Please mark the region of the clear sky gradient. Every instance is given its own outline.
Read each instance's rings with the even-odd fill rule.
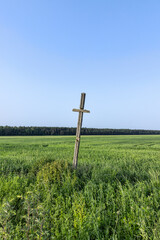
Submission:
[[[35,0],[0,0],[0,125],[21,126],[57,126],[76,127],[78,114],[71,110],[79,107],[81,92],[86,92],[86,101],[85,108],[92,112],[84,115],[83,127],[110,128],[153,129],[160,129],[160,4],[159,0],[137,0],[131,1],[123,0]]]

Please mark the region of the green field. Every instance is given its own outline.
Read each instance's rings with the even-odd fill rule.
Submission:
[[[151,136],[82,136],[81,141],[78,166],[77,172],[72,169],[72,162],[75,137],[68,136],[26,137],[0,137],[0,239],[28,239],[32,240],[37,239],[73,239],[92,240],[100,239],[120,239],[124,240],[135,239],[160,239],[160,136]]]

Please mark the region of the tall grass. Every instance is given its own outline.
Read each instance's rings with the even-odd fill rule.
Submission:
[[[72,161],[74,145],[74,137],[22,137],[0,138],[0,148],[1,152],[0,167],[0,239],[80,239],[127,239],[160,239],[160,136],[84,136],[81,142],[78,166],[77,172],[72,167]]]

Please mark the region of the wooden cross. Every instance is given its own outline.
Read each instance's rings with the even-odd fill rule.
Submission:
[[[74,109],[71,111],[78,112],[79,112],[78,122],[77,126],[76,135],[75,147],[74,151],[73,166],[75,168],[77,168],[78,158],[79,149],[80,143],[80,136],[82,123],[83,117],[83,113],[90,113],[90,111],[86,110],[84,110],[85,98],[86,94],[85,93],[81,93],[80,109]]]

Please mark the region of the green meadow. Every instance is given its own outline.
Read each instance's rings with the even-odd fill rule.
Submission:
[[[0,137],[0,239],[14,239],[19,240],[24,239],[28,240],[41,239],[41,240],[60,239],[104,240],[109,239],[113,240],[120,239],[125,240],[134,239],[160,239],[160,135],[149,135],[141,136],[82,136],[81,140],[78,164],[78,169],[74,170],[72,166],[75,138],[74,136],[54,136],[32,137]]]

